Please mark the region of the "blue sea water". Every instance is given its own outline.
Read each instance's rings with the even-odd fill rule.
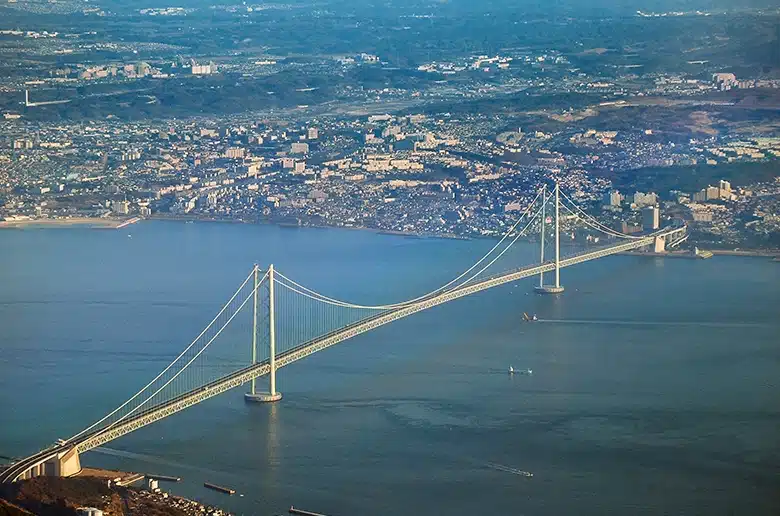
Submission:
[[[242,390],[234,390],[122,438],[81,458],[88,465],[181,476],[184,482],[168,486],[172,492],[217,504],[237,514],[278,514],[293,504],[330,515],[465,514],[729,514],[774,515],[780,513],[780,316],[780,264],[757,258],[719,258],[703,261],[616,256],[563,270],[566,293],[558,298],[530,295],[534,280],[521,281],[449,303],[357,337],[279,371],[279,385],[285,399],[274,405],[245,405]],[[491,242],[407,238],[357,231],[208,223],[144,222],[121,230],[47,229],[0,231],[0,455],[24,455],[78,431],[133,394],[198,334],[255,264],[274,264],[287,275],[324,293],[361,302],[392,302],[424,293],[456,275],[491,246]],[[203,489],[203,481],[232,486],[239,494],[230,497]],[[533,369],[533,375],[507,375],[508,366]],[[522,312],[538,314],[538,323],[522,323]],[[516,255],[529,258],[535,251],[527,244]]]

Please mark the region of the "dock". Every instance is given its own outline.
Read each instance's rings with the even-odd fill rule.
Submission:
[[[235,494],[236,490],[226,487],[220,486],[206,482],[204,482],[204,487],[227,494],[231,495]]]
[[[132,218],[127,220],[123,222],[116,226],[116,229],[120,229],[132,224],[133,224],[142,220],[140,217],[134,217]]]
[[[326,516],[326,515],[319,513],[308,511],[301,509],[296,508],[293,506],[291,506],[288,513],[292,514],[304,516]]]
[[[134,483],[139,481],[145,478],[145,474],[134,474],[118,479],[114,479],[114,485],[122,487],[127,486]]]
[[[172,476],[152,474],[146,474],[146,477],[151,479],[160,480],[158,481],[180,482],[182,478]]]

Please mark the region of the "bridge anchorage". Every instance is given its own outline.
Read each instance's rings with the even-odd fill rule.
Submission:
[[[282,398],[276,383],[277,370],[325,349],[387,324],[445,303],[526,278],[540,277],[536,292],[561,294],[560,269],[588,261],[640,248],[659,250],[679,244],[686,238],[686,227],[666,228],[650,234],[624,235],[602,224],[581,209],[556,185],[552,192],[545,187],[530,200],[518,218],[486,253],[454,278],[426,293],[403,301],[378,304],[350,302],[327,296],[289,278],[272,265],[262,271],[256,264],[232,296],[206,327],[158,374],[125,401],[99,419],[68,439],[58,439],[56,443],[0,470],[0,483],[46,475],[69,476],[79,472],[81,454],[232,389],[249,384],[249,391],[244,396],[245,402],[274,402]],[[541,244],[539,262],[522,262],[528,255],[515,243],[538,233]],[[554,201],[554,260],[546,258],[547,232],[552,222],[547,215],[547,205]],[[257,391],[256,380],[268,375],[268,392]],[[544,273],[555,273],[555,282],[549,285],[544,282]],[[571,236],[572,245],[561,246],[561,235]],[[250,327],[252,332],[250,351],[246,343]]]

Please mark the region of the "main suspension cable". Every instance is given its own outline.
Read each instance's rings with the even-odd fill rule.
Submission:
[[[242,283],[233,295],[217,314],[205,328],[171,363],[141,389],[121,405],[99,420],[75,435],[69,438],[67,442],[71,442],[99,425],[125,407],[139,396],[148,388],[163,376],[180,359],[189,351],[212,326],[231,304],[254,275],[254,269]]]
[[[431,292],[424,296],[393,305],[375,306],[364,306],[337,300],[323,296],[287,278],[277,271],[274,273],[284,279],[282,280],[277,280],[276,283],[291,291],[316,301],[335,306],[354,309],[389,310],[397,308],[401,308],[443,293],[440,288]],[[454,290],[467,284],[491,266],[507,252],[517,241],[520,237],[524,236],[527,229],[533,225],[541,214],[539,210],[535,215],[504,249],[479,271],[450,290]],[[462,278],[465,274],[461,274],[455,281]],[[467,272],[469,272],[475,268],[473,265]],[[448,285],[453,284],[452,280]]]
[[[284,283],[277,281],[280,284],[292,290],[291,286],[297,288],[296,292],[303,295],[304,292],[308,293],[307,297],[338,306],[370,310],[385,310],[403,307],[437,294],[444,291],[470,273],[489,257],[492,253],[498,249],[517,227],[528,215],[541,194],[541,190],[526,209],[521,216],[493,247],[475,263],[465,271],[458,276],[447,283],[425,294],[412,299],[397,303],[382,305],[362,305],[329,297],[306,287],[285,276],[278,271],[274,274],[291,285],[285,285]],[[509,245],[511,247],[517,239],[516,237]],[[499,256],[503,255],[505,249]],[[480,273],[485,270],[484,267]],[[494,259],[491,263],[495,263]]]
[[[134,413],[147,402],[162,391],[166,387],[171,383],[193,363],[211,344],[233,320],[243,308],[250,299],[252,299],[256,290],[254,287],[248,296],[243,301],[230,317],[210,340],[174,375],[164,384],[129,412],[107,426],[104,430],[108,430]],[[268,276],[268,272],[266,272],[262,279],[256,285],[258,290]]]
[[[631,239],[639,239],[644,238],[625,234],[617,231],[606,226],[580,208],[568,195],[561,191],[560,193],[562,197],[570,203],[578,213],[573,213],[572,210],[567,207],[565,203],[561,203],[571,214],[576,216],[582,220],[587,224],[589,220],[591,227],[605,233],[618,238]]]

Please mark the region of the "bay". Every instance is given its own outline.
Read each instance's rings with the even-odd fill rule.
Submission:
[[[360,336],[279,371],[282,402],[272,405],[247,405],[239,388],[133,433],[81,458],[85,464],[184,477],[171,491],[218,505],[239,514],[278,514],[292,504],[332,515],[451,514],[778,514],[777,474],[780,463],[780,312],[780,264],[760,259],[723,257],[702,261],[618,256],[562,270],[566,294],[555,298],[529,294],[535,280],[522,281],[443,305]],[[0,231],[0,454],[20,456],[81,430],[145,384],[199,333],[254,265],[274,263],[285,275],[326,294],[359,302],[393,302],[421,294],[451,279],[489,249],[493,242],[406,238],[360,231],[207,223],[154,222],[114,230],[46,229]],[[249,334],[236,333],[229,356],[237,364],[249,359]],[[228,497],[202,489],[203,481],[231,486],[244,496]],[[526,263],[536,250],[526,243],[514,255]],[[533,369],[533,375],[507,375],[508,366]],[[522,323],[522,312],[538,314],[538,323]]]

